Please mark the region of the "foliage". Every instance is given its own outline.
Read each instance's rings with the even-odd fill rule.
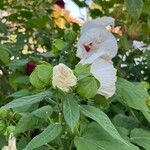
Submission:
[[[18,150],[25,150],[40,149],[44,150],[51,149],[71,150],[75,149],[80,150],[116,150],[122,148],[122,150],[149,150],[150,136],[150,100],[149,96],[150,86],[150,61],[150,52],[148,51],[150,28],[150,0],[111,0],[107,1],[99,0],[93,0],[93,4],[90,6],[83,1],[75,0],[74,2],[80,7],[87,7],[89,18],[95,18],[105,16],[111,16],[115,18],[116,22],[116,26],[120,26],[119,32],[112,31],[118,40],[119,49],[117,57],[114,58],[114,63],[118,73],[118,77],[116,85],[116,91],[115,95],[107,100],[102,96],[96,94],[97,90],[101,85],[97,81],[90,73],[90,65],[84,65],[78,64],[79,60],[76,56],[76,48],[77,38],[80,32],[80,25],[69,20],[68,15],[63,9],[59,13],[55,9],[55,1],[49,0],[23,0],[19,1],[15,0],[0,0],[0,10],[7,11],[11,14],[1,18],[0,27],[0,104],[0,149],[6,144],[9,134],[13,132],[17,139],[17,146]],[[52,85],[52,73],[53,66],[60,63],[64,63],[72,69],[77,79],[77,85],[70,90],[70,93],[65,93],[58,89],[54,89]],[[134,40],[138,40],[146,43],[145,50],[140,50],[132,46]],[[30,77],[28,70],[28,62],[35,65],[32,69]],[[136,63],[137,58],[143,60]],[[120,67],[125,64],[127,67]]]

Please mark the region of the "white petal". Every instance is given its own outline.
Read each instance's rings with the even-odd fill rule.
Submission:
[[[88,63],[90,64],[99,57],[104,56],[106,56],[112,58],[116,56],[118,50],[117,41],[113,35],[110,32],[103,28],[93,28],[89,30],[82,35],[81,36],[77,44],[77,51],[76,56],[82,59],[82,63]],[[89,43],[93,43],[95,48],[92,49],[91,52],[86,52],[86,51],[83,45],[87,44]]]
[[[107,17],[103,16],[105,17],[97,18],[97,19],[85,22],[81,29],[81,34],[85,33],[86,31],[92,28],[106,27],[110,25],[110,26],[114,26],[114,23],[115,19],[111,17]]]
[[[5,146],[1,149],[4,150],[9,150],[9,147],[7,146]]]
[[[95,19],[95,21],[98,25],[98,23],[104,26],[106,26],[104,27],[111,25],[109,26],[114,26],[115,24],[115,19],[111,17],[104,16],[104,17],[99,18]]]
[[[92,42],[93,44],[94,42],[97,47],[98,50],[98,48],[99,44],[105,41],[109,37],[109,33],[106,29],[102,28],[98,29],[99,28],[94,28],[89,30],[87,31],[89,32],[86,32],[82,35],[81,36],[79,40],[78,39],[77,47],[77,51],[76,56],[80,58],[81,59],[85,58],[89,56],[91,56],[91,54],[95,51],[97,51],[95,50],[90,52],[86,52],[85,47],[84,49],[84,45]]]
[[[75,75],[74,75],[72,70],[67,66],[61,63],[53,67],[53,72],[52,83],[54,88],[58,87],[60,89],[65,92],[69,92],[69,91],[71,87],[76,85],[77,81],[77,79]]]
[[[99,59],[95,60],[93,64],[91,66],[91,72],[96,79],[100,82],[100,88],[99,88],[97,93],[102,95],[106,97],[104,98],[108,98],[114,95],[116,88],[115,84],[116,80],[116,70],[113,66],[113,65],[112,61],[111,63],[106,61],[107,60],[102,59]]]
[[[16,139],[13,134],[12,132],[9,136],[8,144],[9,150],[17,150],[16,145]]]

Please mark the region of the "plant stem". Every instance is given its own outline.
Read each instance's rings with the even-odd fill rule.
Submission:
[[[136,119],[140,122],[139,120],[132,109],[130,107],[129,110],[135,119]]]
[[[51,150],[58,150],[56,149],[50,145],[48,144],[44,144]]]
[[[48,116],[48,121],[51,123],[53,123],[52,119],[49,117]]]
[[[59,142],[61,149],[62,150],[64,149],[63,146],[61,139],[62,138],[59,138]]]
[[[70,146],[69,145],[69,150],[72,150],[74,142],[72,139]]]

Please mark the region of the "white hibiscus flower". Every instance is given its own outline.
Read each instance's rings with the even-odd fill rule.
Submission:
[[[97,92],[97,93],[102,95],[106,98],[108,98],[114,95],[116,88],[115,84],[116,80],[116,69],[113,67],[112,58],[116,56],[118,49],[117,41],[111,32],[110,32],[105,28],[108,26],[114,26],[114,19],[110,17],[103,17],[90,21],[86,22],[83,26],[81,30],[81,36],[77,44],[77,51],[76,56],[80,58],[82,60],[78,63],[87,64],[91,64],[91,72],[96,79],[100,82],[100,87]]]
[[[103,59],[98,58],[98,59],[93,62],[91,66],[91,72],[96,79],[100,82],[100,87],[97,92],[98,94],[102,95],[107,99],[112,96],[113,96],[116,90],[116,88],[115,83],[117,79],[116,74],[117,70],[113,67],[113,63],[111,62],[109,62]]]
[[[1,149],[4,150],[17,150],[16,145],[16,139],[12,133],[11,133],[9,137],[8,144],[8,146],[5,146]]]
[[[100,18],[99,18],[85,22],[81,29],[81,35],[87,31],[88,30],[92,28],[97,28],[110,26],[114,27],[115,23],[114,24],[115,20],[115,19],[111,17],[107,17],[105,16]]]
[[[83,34],[81,36],[77,44],[77,51],[76,56],[80,58],[83,64],[85,63],[89,63],[90,64],[96,60],[97,58],[102,57],[107,58],[109,60],[116,56],[118,50],[117,41],[111,32],[107,31],[106,29],[102,27],[103,28],[92,28],[88,30]]]

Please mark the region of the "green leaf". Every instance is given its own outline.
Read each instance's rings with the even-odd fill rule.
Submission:
[[[147,51],[146,54],[145,58],[146,56],[146,61],[149,68],[150,68],[150,51]]]
[[[127,8],[129,15],[134,19],[138,19],[140,16],[142,12],[143,6],[143,0],[124,0],[125,2],[125,4]]]
[[[42,88],[46,87],[46,84],[40,80],[38,76],[38,72],[37,67],[36,67],[30,76],[29,80],[30,78],[30,82],[35,88],[39,89],[43,89]]]
[[[117,82],[116,86],[117,84],[117,95],[122,98],[123,101],[129,106],[135,109],[149,111],[148,107],[146,105],[145,101],[148,100],[149,96],[148,92],[147,92],[143,86],[144,85],[138,84],[136,84],[136,85],[124,79],[120,78],[118,78]]]
[[[77,137],[76,135],[74,142],[77,149],[78,150],[121,150],[140,150],[137,147],[128,142],[126,143],[128,144],[124,144],[119,141],[115,139],[106,131],[100,126],[96,123],[90,123],[86,129],[84,131],[82,135],[83,136]]]
[[[4,109],[5,108],[0,108],[0,119],[2,119],[2,120],[6,118],[7,118],[8,114],[9,114],[8,110]]]
[[[68,42],[73,43],[76,39],[77,35],[73,30],[68,30],[64,32],[66,33],[65,34],[64,37],[67,43]]]
[[[92,139],[89,139],[85,137],[75,137],[75,138],[74,142],[77,149],[78,150],[107,150],[103,147],[97,142]]]
[[[17,149],[20,150],[24,149],[30,140],[26,137],[22,136],[23,137],[20,137],[17,143]]]
[[[85,1],[75,0],[74,1],[80,8],[81,6],[81,8],[86,6],[86,5]]]
[[[40,16],[39,18],[27,20],[25,23],[26,28],[39,28],[40,29],[45,27],[49,19],[50,18],[46,15],[44,16]]]
[[[128,40],[126,36],[121,36],[120,38],[120,42],[119,42],[122,48],[126,51],[127,51],[132,48],[132,43]]]
[[[26,18],[27,19],[31,19],[33,15],[32,11],[31,11],[26,8],[27,9],[23,8],[25,9],[19,9],[18,13],[19,13],[20,16]]]
[[[22,106],[21,107],[17,107],[13,108],[14,111],[18,113],[22,113],[31,112],[38,108],[39,104],[37,103],[32,104],[28,103],[30,104]]]
[[[94,120],[107,132],[114,138],[125,144],[127,143],[121,138],[121,137],[116,129],[108,117],[104,112],[99,109],[92,106],[87,106],[89,105],[80,107],[81,108],[81,112],[86,116]]]
[[[98,17],[98,16],[102,16],[103,14],[103,12],[99,9],[90,9],[90,16],[94,19]]]
[[[0,132],[1,132],[6,128],[6,124],[5,124],[4,120],[0,120]]]
[[[137,145],[142,147],[146,150],[150,150],[150,131],[142,129],[143,128],[136,128],[132,130],[131,133],[130,138],[131,142]]]
[[[122,127],[126,128],[130,130],[139,126],[139,121],[135,118],[132,116],[126,116],[122,114],[117,114],[113,119],[113,124],[118,127]]]
[[[124,140],[129,141],[130,141],[130,140],[129,136],[130,132],[129,130],[123,127],[116,127],[119,133]]]
[[[51,65],[47,63],[48,64],[44,63],[46,64],[37,65],[37,66],[34,70],[30,76],[30,81],[33,86],[39,89],[41,89],[45,87],[46,87],[46,86],[51,84],[52,76],[52,67]]]
[[[150,89],[150,83],[145,81],[141,81],[141,86],[142,84],[144,88],[148,90]]]
[[[16,71],[14,70],[19,69],[23,67],[28,63],[28,59],[21,59],[17,60],[15,59],[11,61],[10,62],[8,65],[11,70]]]
[[[88,99],[94,97],[96,95],[98,88],[97,82],[95,78],[93,77],[87,77],[85,78],[84,78],[78,81],[77,88],[77,93],[81,96]]]
[[[52,47],[52,53],[55,55],[57,55],[61,53],[61,52],[66,46],[67,45],[66,42],[62,41],[64,40],[59,39],[55,39],[53,42]]]
[[[150,1],[148,0],[143,0],[144,4],[143,9],[143,13],[148,14],[149,14],[150,6],[149,8],[150,4]],[[149,15],[148,17],[150,17]]]
[[[53,94],[49,91],[45,91],[34,95],[22,97],[14,100],[2,107],[6,109],[13,108],[22,107],[27,105],[31,105],[37,103],[41,101],[46,97],[51,97],[52,95]]]
[[[5,135],[7,137],[12,133],[16,132],[15,131],[15,129],[16,127],[12,125],[11,125],[7,126],[7,128],[5,130],[4,136]]]
[[[28,144],[24,150],[32,150],[39,147],[52,141],[53,140],[61,133],[62,129],[61,125],[59,124],[52,124],[48,126],[43,132],[32,139]]]
[[[141,111],[149,123],[150,123],[150,113],[147,111],[143,111],[145,110]]]
[[[21,33],[17,33],[17,40],[15,44],[12,48],[13,51],[17,51],[14,53],[18,53],[20,50],[21,49],[24,47],[25,42],[23,42],[27,39],[26,35],[25,35]]]
[[[33,115],[42,119],[46,119],[52,114],[53,110],[51,106],[49,105],[45,106],[44,106],[32,112]]]
[[[78,121],[80,116],[79,107],[77,102],[77,98],[75,96],[71,95],[67,96],[66,95],[63,105],[63,112],[65,120],[70,127],[73,133],[74,128],[76,125]]]
[[[3,146],[6,145],[7,145],[7,143],[4,136],[0,134],[0,148],[1,150]]]
[[[47,85],[51,84],[52,74],[52,69],[53,69],[51,65],[49,64],[40,64],[42,65],[38,65],[37,68],[38,75],[39,79]]]
[[[78,78],[78,80],[79,80],[91,75],[90,70],[91,69],[91,65],[87,64],[83,65],[81,64],[77,64],[75,67],[75,72]]]
[[[29,95],[29,93],[30,93],[28,89],[23,89],[19,90],[15,92],[8,96],[12,97],[17,98]]]
[[[43,120],[42,120],[35,116],[31,114],[26,114],[28,115],[23,116],[19,121],[17,125],[15,130],[15,134],[20,133],[24,133],[25,131],[29,131],[29,130],[38,128],[42,127]]]
[[[59,50],[63,50],[65,48],[66,44],[66,42],[60,39],[55,39],[53,42],[53,46]]]
[[[23,84],[28,84],[29,82],[29,77],[27,76],[21,76],[17,77],[14,81],[14,83]]]
[[[149,109],[146,104],[145,101],[149,99],[149,95],[148,93],[143,86],[143,85],[140,84],[136,85],[124,79],[119,78],[117,81],[116,87],[117,85],[117,90],[116,92],[117,94],[125,104],[132,108],[139,110],[144,114],[149,111]],[[148,113],[146,114],[147,116],[145,116],[147,117],[145,118],[150,117],[150,115],[148,116]]]
[[[6,24],[5,24],[1,22],[0,23],[0,32],[7,33],[7,28]]]
[[[9,62],[9,53],[5,50],[7,49],[3,49],[5,48],[1,46],[0,49],[0,59],[4,64],[8,64]]]
[[[55,39],[53,45],[54,43],[54,45],[57,49],[62,50],[66,45],[66,44],[63,40],[59,39]]]

